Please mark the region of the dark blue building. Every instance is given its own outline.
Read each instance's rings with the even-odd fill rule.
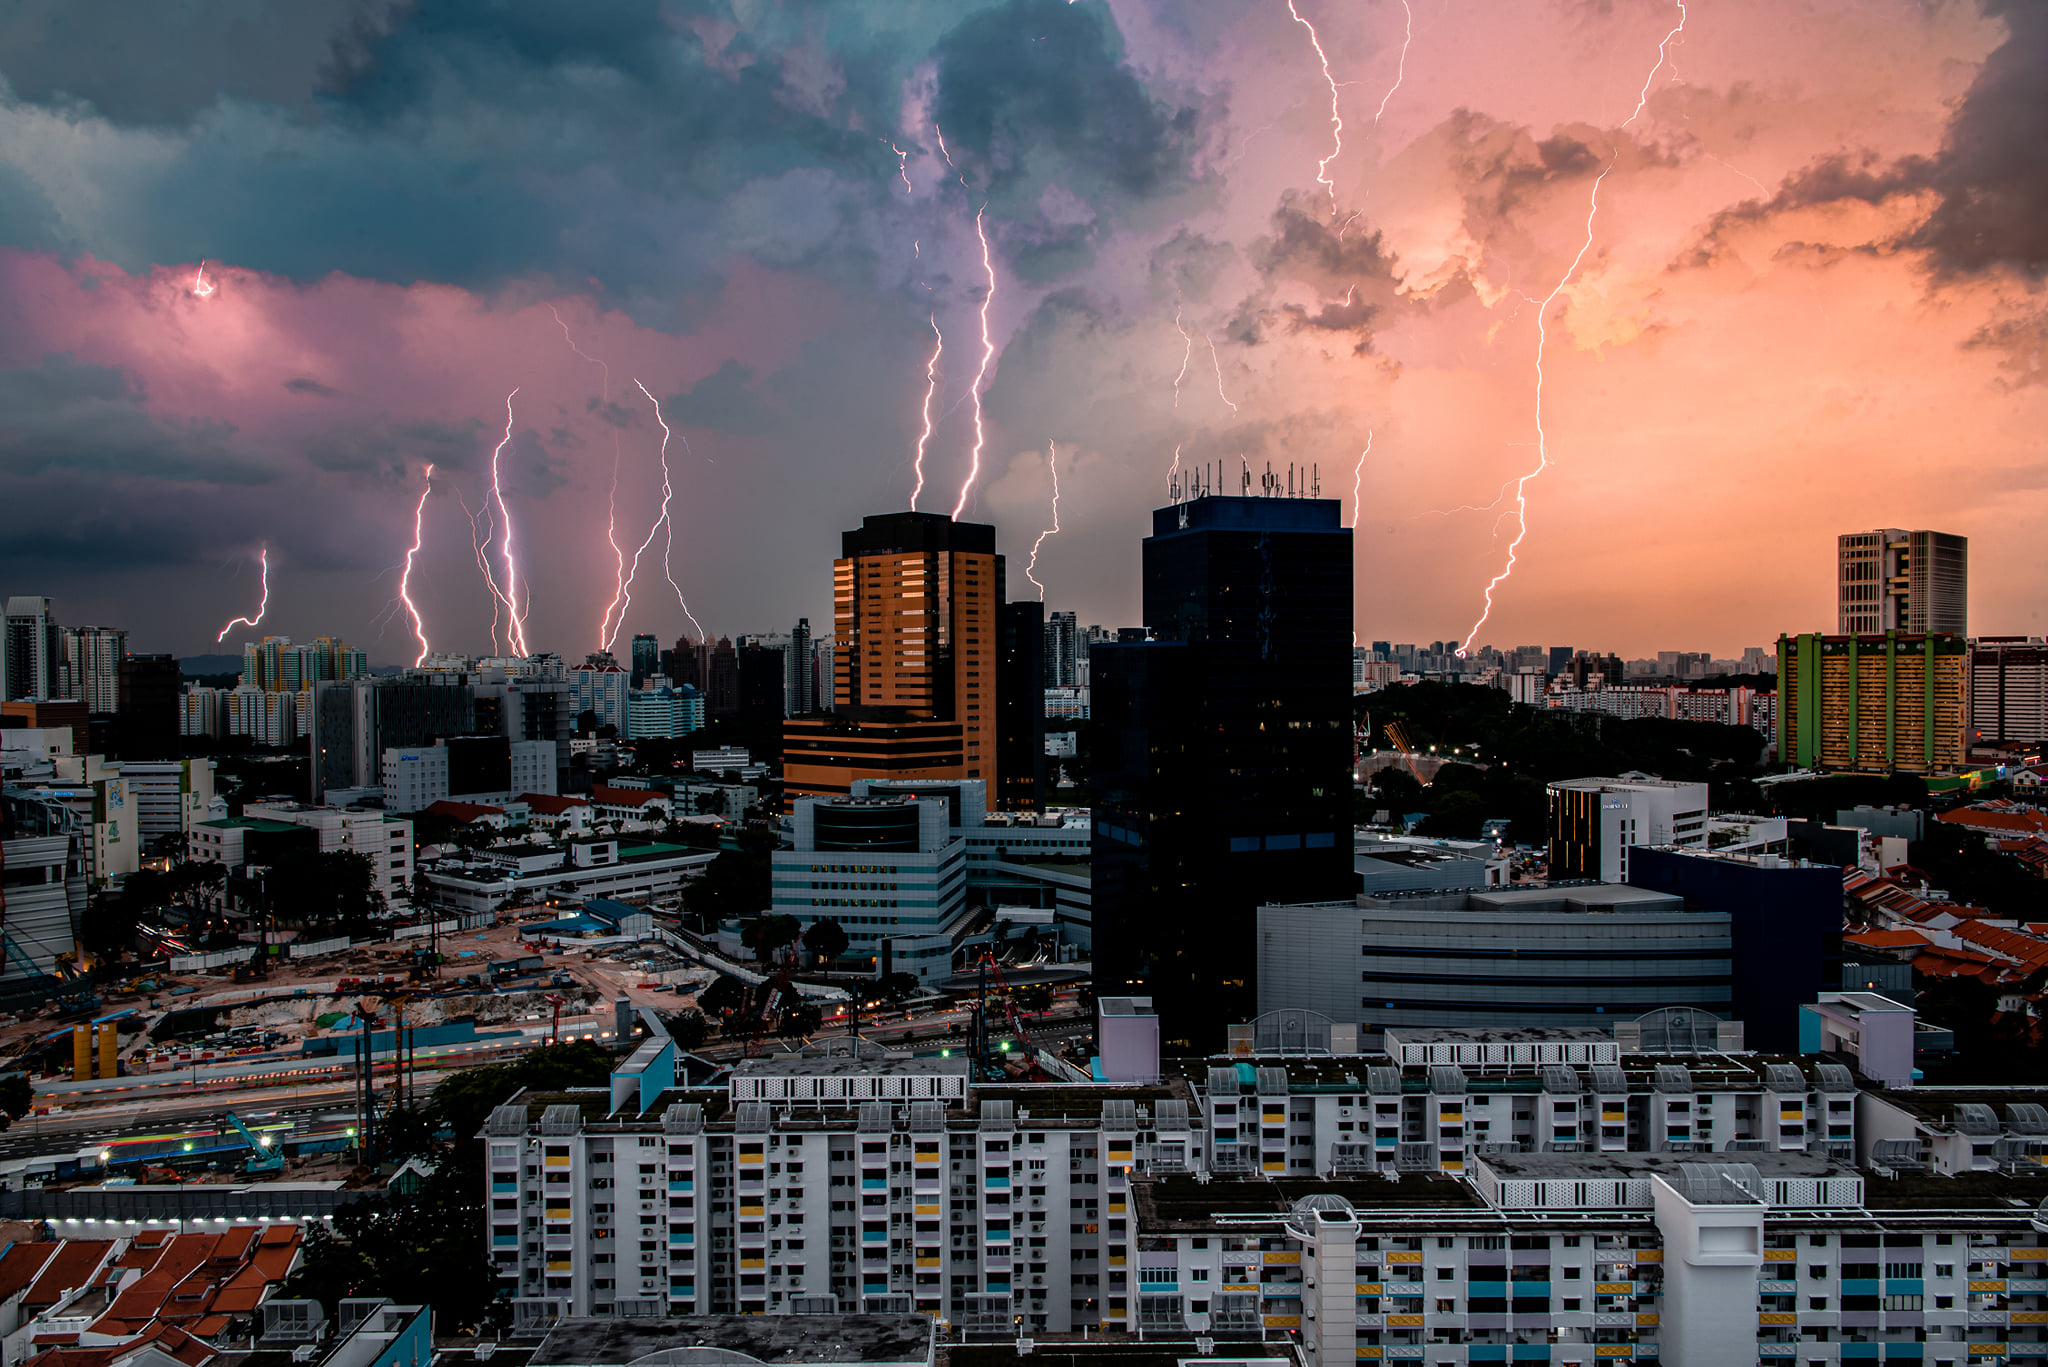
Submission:
[[[1628,882],[1634,886],[1683,896],[1688,908],[1719,910],[1731,917],[1732,990],[1728,1007],[1733,1017],[1744,1022],[1746,1047],[1763,1052],[1797,1052],[1799,1007],[1839,985],[1842,956],[1843,887],[1841,867],[1640,847],[1630,850]]]
[[[1352,537],[1334,500],[1269,497],[1206,497],[1155,510],[1153,534],[1143,542],[1144,622],[1152,639],[1094,645],[1089,652],[1093,725],[1089,731],[1095,974],[1100,992],[1137,991],[1154,999],[1166,1048],[1208,1051],[1220,1046],[1222,1026],[1255,1013],[1256,907],[1348,897],[1354,887],[1351,847],[1351,675]]]

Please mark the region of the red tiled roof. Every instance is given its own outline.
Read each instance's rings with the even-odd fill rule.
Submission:
[[[40,1243],[16,1243],[9,1246],[0,1258],[0,1302],[8,1299],[28,1287],[60,1246],[55,1242]]]
[[[67,1240],[59,1243],[56,1253],[35,1278],[24,1297],[23,1304],[31,1307],[53,1305],[67,1292],[87,1286],[101,1263],[113,1248],[112,1240]]]
[[[580,797],[527,793],[520,795],[517,800],[526,804],[532,811],[550,815],[561,815],[577,807],[587,807],[591,805],[590,801]]]
[[[432,803],[425,809],[428,813],[450,817],[467,823],[486,816],[503,814],[502,807],[443,799]]]
[[[1957,937],[1996,956],[2035,968],[2048,966],[2048,942],[2018,931],[1966,921],[1954,927],[1953,932]]]
[[[654,789],[636,789],[594,785],[591,790],[591,798],[594,803],[618,806],[642,806],[655,801],[668,802],[668,794]]]
[[[2048,815],[2037,811],[2012,812],[1971,807],[1939,815],[1935,820],[1961,826],[1970,830],[2008,834],[2048,834]]]
[[[1844,936],[1844,942],[1875,949],[1927,948],[1932,944],[1926,937],[1917,931],[1906,929],[1868,931]]]

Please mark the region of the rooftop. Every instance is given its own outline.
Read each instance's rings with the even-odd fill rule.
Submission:
[[[1178,1227],[1210,1227],[1219,1217],[1271,1215],[1276,1221],[1287,1214],[1296,1202],[1309,1195],[1334,1195],[1342,1197],[1367,1220],[1375,1209],[1402,1212],[1420,1209],[1486,1209],[1485,1204],[1470,1184],[1451,1177],[1429,1174],[1394,1181],[1379,1177],[1348,1179],[1269,1179],[1253,1176],[1240,1179],[1215,1178],[1205,1183],[1186,1176],[1133,1182],[1142,1230],[1169,1230]]]
[[[927,1363],[935,1352],[935,1321],[926,1315],[806,1314],[685,1316],[656,1319],[586,1318],[565,1319],[549,1332],[531,1358],[532,1367],[589,1367],[600,1364],[627,1364],[667,1350],[710,1349],[739,1354],[764,1364]]]

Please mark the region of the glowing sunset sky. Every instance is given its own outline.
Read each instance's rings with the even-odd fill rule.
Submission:
[[[130,626],[135,648],[195,653],[256,601],[258,552],[271,560],[270,631],[345,634],[383,664],[412,658],[412,631],[393,599],[431,462],[412,589],[435,649],[488,650],[493,616],[466,512],[492,507],[491,462],[517,385],[498,481],[532,592],[528,638],[575,659],[596,645],[617,584],[608,509],[629,560],[661,510],[655,395],[671,428],[673,580],[712,633],[826,625],[838,531],[908,503],[935,325],[944,335],[921,509],[950,511],[968,472],[986,303],[985,445],[965,515],[996,523],[1016,596],[1032,543],[1052,522],[1048,442],[1058,451],[1061,529],[1039,553],[1048,606],[1113,626],[1138,620],[1138,544],[1173,466],[1314,467],[1357,525],[1357,626],[1365,637],[1427,641],[1466,635],[1518,529],[1512,481],[1535,467],[1538,313],[1549,468],[1527,485],[1528,532],[1479,642],[1732,653],[1788,630],[1833,629],[1833,535],[1876,525],[1938,527],[1972,538],[1972,629],[2040,635],[2048,524],[2048,309],[2048,12],[2013,0],[1690,0],[1648,0],[1295,0],[1177,0],[832,0],[828,3],[123,3],[28,0],[0,20],[0,593],[53,595],[61,620]],[[623,632],[687,630],[656,541],[643,558]],[[988,300],[977,212],[997,284]]]

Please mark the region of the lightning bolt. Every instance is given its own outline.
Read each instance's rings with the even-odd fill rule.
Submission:
[[[1175,448],[1172,467],[1169,472],[1168,498],[1173,498],[1172,488],[1178,474],[1183,443],[1177,443]]]
[[[1056,446],[1049,440],[1048,447],[1048,466],[1052,480],[1052,504],[1053,524],[1051,528],[1041,531],[1033,545],[1026,569],[1026,577],[1039,589],[1039,601],[1044,602],[1045,587],[1033,573],[1043,541],[1049,536],[1059,533],[1059,490],[1056,463]]]
[[[260,548],[259,557],[261,569],[261,597],[254,618],[238,617],[230,621],[224,626],[216,637],[217,643],[223,640],[230,630],[239,624],[254,627],[260,623],[266,613],[269,590],[268,586],[267,547]]]
[[[1184,339],[1184,353],[1182,365],[1174,380],[1174,408],[1177,410],[1180,399],[1180,391],[1182,382],[1191,362],[1193,338],[1182,325],[1181,320],[1182,307],[1177,304],[1175,323],[1176,329]]]
[[[937,379],[936,368],[943,351],[943,337],[932,314],[929,319],[935,338],[935,348],[928,361],[927,369],[928,385],[922,408],[923,427],[914,450],[915,484],[909,500],[910,511],[915,511],[918,499],[924,486],[923,460],[933,429],[932,407],[935,395]]]
[[[989,331],[989,313],[996,289],[996,278],[983,220],[986,204],[976,214],[976,226],[988,288],[980,309],[980,326],[983,350],[980,366],[972,391],[975,438],[972,450],[970,470],[952,515],[956,519],[962,515],[971,490],[978,476],[980,460],[985,441],[981,389],[995,351]]]
[[[1614,154],[1591,187],[1584,239],[1577,254],[1537,311],[1537,344],[1534,364],[1535,380],[1534,421],[1539,459],[1535,467],[1514,481],[1514,509],[1518,530],[1509,545],[1504,569],[1490,580],[1485,588],[1483,610],[1456,652],[1463,659],[1493,610],[1495,589],[1510,577],[1517,562],[1517,552],[1528,532],[1526,486],[1551,466],[1547,449],[1547,434],[1543,426],[1544,362],[1547,344],[1546,316],[1549,307],[1573,279],[1593,243],[1601,185],[1616,163],[1620,149],[1618,141]],[[1686,0],[1676,0],[1679,20],[1659,44],[1657,60],[1646,77],[1631,115],[1621,125],[1622,130],[1629,127],[1642,115],[1654,80],[1667,61],[1669,44],[1684,30],[1687,17]]]
[[[203,299],[209,297],[216,292],[217,286],[207,282],[205,276],[205,263],[203,259],[199,264],[194,285],[191,292],[196,296]]]
[[[899,158],[899,173],[906,187],[906,194],[914,194],[914,188],[907,172],[907,163],[908,153],[887,140],[881,139],[886,142]]]
[[[1218,393],[1223,402],[1230,407],[1235,417],[1240,408],[1225,395],[1219,355],[1212,336],[1205,334],[1212,356],[1212,365],[1214,369]]]
[[[1369,428],[1367,442],[1356,464],[1354,472],[1353,503],[1353,526],[1355,530],[1360,520],[1360,495],[1363,466],[1372,449],[1373,433]]]
[[[597,636],[599,648],[604,650],[615,635],[612,629],[613,615],[619,611],[624,585],[624,552],[616,538],[616,499],[621,458],[620,432],[613,423],[614,447],[614,466],[608,500],[608,517],[607,538],[615,557],[615,591],[601,620]],[[601,367],[601,395],[604,402],[609,403],[609,363],[586,354],[575,342],[566,324],[553,305],[549,305],[551,314],[561,328],[567,345],[579,357]]]
[[[1406,20],[1403,46],[1400,53],[1396,77],[1393,84],[1387,91],[1374,115],[1374,125],[1377,129],[1389,101],[1400,88],[1405,76],[1405,62],[1412,40],[1413,16],[1409,0],[1402,0]]]
[[[935,122],[934,130],[940,151],[949,168],[955,168],[952,160],[944,138],[942,129]]]
[[[410,618],[413,631],[420,647],[414,667],[422,665],[429,652],[429,643],[424,633],[422,616],[410,595],[410,578],[416,557],[423,544],[423,515],[427,500],[431,493],[434,467],[430,462],[425,469],[426,483],[415,509],[415,525],[413,541],[406,554],[398,589],[399,596]]]
[[[670,469],[666,457],[666,448],[672,433],[661,412],[659,402],[636,377],[634,384],[650,401],[663,434],[660,455],[662,474],[662,499],[659,513],[647,536],[634,555],[625,581],[625,605],[630,606],[630,592],[641,558],[650,546],[657,532],[665,532],[664,559],[664,574],[677,596],[685,615],[700,638],[705,634],[689,608],[672,574],[673,523],[670,511],[672,488]],[[622,608],[619,626],[622,627],[624,612]],[[615,626],[613,641],[619,628]],[[687,451],[688,445],[686,437],[684,443]]]
[[[1327,167],[1341,154],[1343,123],[1341,118],[1338,86],[1333,77],[1328,58],[1313,24],[1299,13],[1294,0],[1287,0],[1288,10],[1294,21],[1306,29],[1321,66],[1322,73],[1330,92],[1330,115],[1333,133],[1333,150],[1319,161],[1317,180],[1328,192],[1334,217],[1336,210],[1334,181],[1327,176]]]
[[[499,607],[503,602],[503,596],[499,590],[485,548],[495,535],[495,524],[490,521],[488,505],[482,505],[472,512],[458,485],[456,491],[458,499],[472,527],[473,552],[493,603],[493,618],[490,637],[493,654],[498,650]],[[489,532],[479,532],[478,518],[483,518],[490,528]]]
[[[513,528],[502,490],[500,457],[512,438],[514,422],[512,400],[520,389],[516,385],[506,398],[507,420],[504,435],[492,452],[491,471],[493,495],[501,528],[500,535],[500,552],[505,574],[503,597],[508,611],[507,639],[508,647],[520,657],[531,655],[525,632],[525,613],[520,604],[518,568],[513,539]]]

